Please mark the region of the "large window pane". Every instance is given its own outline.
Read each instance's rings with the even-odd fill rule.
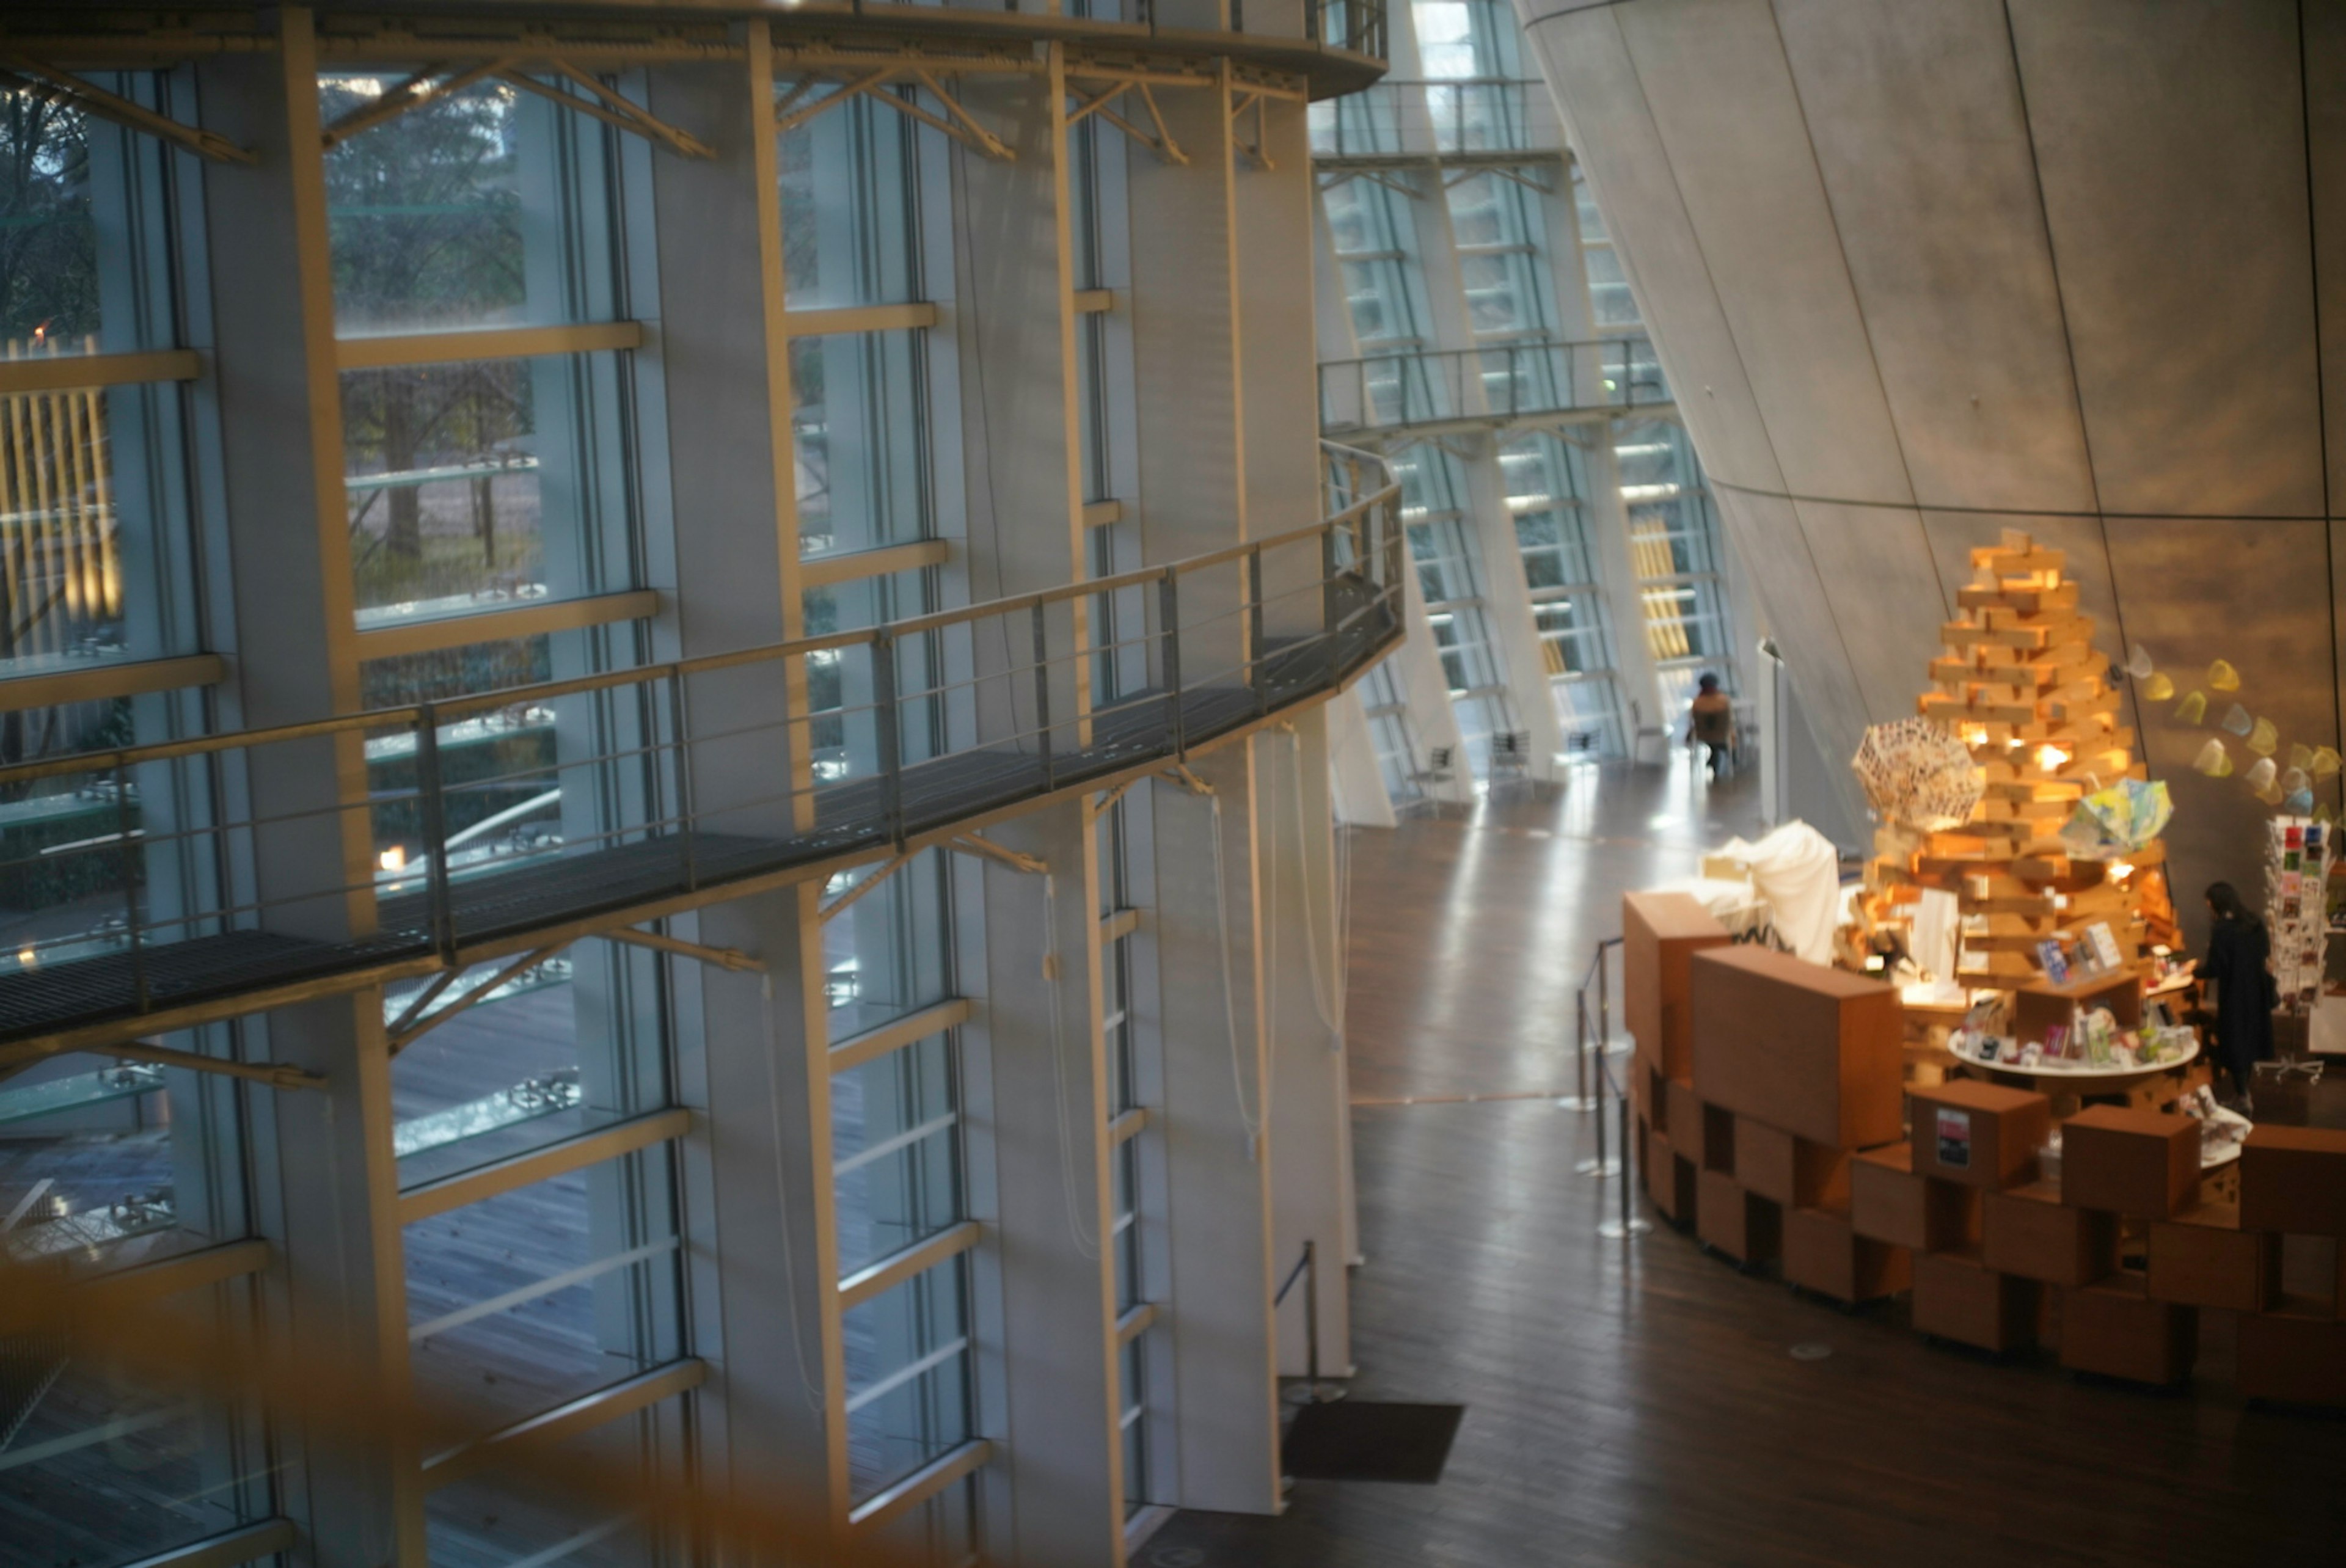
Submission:
[[[625,477],[628,443],[626,355],[612,352],[473,361],[347,372],[342,379],[351,547],[359,623],[362,627],[624,589],[634,585],[634,565],[623,546],[632,507]]]
[[[0,1217],[15,1217],[0,1239],[9,1260],[60,1263],[76,1271],[107,1272],[249,1235],[243,1187],[243,1132],[239,1085],[222,1076],[94,1054],[66,1054],[37,1064],[0,1084]],[[217,1029],[169,1037],[174,1048],[224,1054],[224,1032]]]
[[[662,1471],[677,1462],[659,1440],[663,1416],[673,1426],[679,1415],[674,1402],[594,1429],[555,1447],[432,1492],[425,1503],[431,1568],[638,1568],[662,1560],[638,1518],[635,1493],[657,1483]]]
[[[431,1443],[444,1446],[467,1441],[679,1356],[683,1341],[679,1262],[668,1149],[662,1147],[604,1163],[410,1224],[403,1230],[413,1374]]]
[[[612,319],[617,311],[616,132],[589,117],[504,82],[489,81],[440,97],[341,139],[327,152],[326,173],[338,328],[345,333],[411,332],[526,323],[544,324]],[[403,75],[331,75],[321,81],[321,110],[330,127],[372,109]],[[584,99],[576,86],[550,76],[533,77],[556,94]]]
[[[867,97],[860,97],[786,130],[780,137],[780,176],[787,308],[831,308],[913,300],[922,298],[919,137],[927,133],[913,118]],[[797,99],[785,115],[822,104],[841,89],[833,87]],[[910,97],[916,89],[907,82],[892,90]],[[780,95],[795,97],[794,87],[784,87]]]
[[[950,896],[951,856],[931,848],[822,927],[831,1039],[834,1044],[945,999],[951,990],[951,951],[945,912]],[[834,877],[826,888],[827,898],[842,897],[880,869],[869,865]]]
[[[847,1378],[848,1437],[852,1490],[857,1499],[867,1497],[967,1440],[971,1431],[966,1256],[958,1256],[844,1314],[843,1333]]]
[[[840,1269],[846,1274],[944,1229],[964,1217],[956,1054],[954,1036],[945,1032],[833,1076],[831,1093],[834,1181]]]
[[[0,1369],[8,1403],[0,1406],[7,1441],[0,1446],[0,1559],[11,1563],[107,1568],[202,1540],[271,1513],[271,1458],[250,1421],[194,1388],[158,1385],[149,1368],[117,1367],[61,1342],[23,1336],[0,1341]],[[211,1304],[199,1300],[180,1309],[208,1313]],[[241,1301],[244,1288],[231,1285],[224,1294]]]
[[[902,330],[799,338],[790,345],[801,553],[809,557],[864,549],[930,536],[933,532],[928,485],[924,330]]]

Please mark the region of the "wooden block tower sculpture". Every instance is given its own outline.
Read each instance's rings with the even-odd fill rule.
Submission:
[[[1953,729],[1984,774],[1984,791],[1966,820],[1940,831],[1893,820],[1878,830],[1852,945],[1907,929],[1923,889],[1938,888],[1956,896],[1961,919],[1956,983],[2013,991],[2045,984],[2042,944],[2051,939],[2071,947],[2098,921],[2116,939],[2126,975],[2134,976],[2147,944],[2174,935],[2162,881],[2163,846],[2155,839],[2116,862],[2076,856],[2060,833],[2085,795],[2147,775],[2134,755],[2135,733],[2119,722],[2120,697],[2109,682],[2109,659],[2093,647],[2094,620],[2078,610],[2079,585],[2065,575],[2065,555],[2009,530],[1998,545],[1971,551],[1974,581],[1958,592],[1959,618],[1943,625],[1943,655],[1929,666],[1933,688],[1920,699],[1920,713]]]

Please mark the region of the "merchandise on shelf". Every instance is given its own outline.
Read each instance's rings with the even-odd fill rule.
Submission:
[[[2309,818],[2283,816],[2269,820],[2266,859],[2266,921],[2270,944],[2270,963],[2283,1012],[2301,1014],[2314,1005],[2321,981],[2326,937],[2326,893],[2336,830]]]

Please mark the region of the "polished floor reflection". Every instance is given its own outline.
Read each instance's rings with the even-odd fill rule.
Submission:
[[[2229,1326],[2208,1313],[2198,1388],[2179,1397],[2082,1380],[2033,1360],[2006,1365],[1924,1343],[1897,1309],[1847,1315],[1701,1254],[1691,1238],[1664,1228],[1626,1246],[1596,1234],[1617,1193],[1574,1168],[1595,1150],[1591,1125],[1545,1096],[1570,1078],[1569,998],[1595,938],[1616,932],[1620,889],[1692,871],[1698,846],[1756,827],[1756,788],[1735,783],[1709,792],[1678,769],[1581,774],[1556,799],[1515,798],[1474,816],[1353,835],[1352,974],[1356,1150],[1366,1264],[1354,1273],[1355,1393],[1365,1399],[1464,1401],[1469,1408],[1439,1486],[1298,1481],[1283,1518],[1180,1513],[1135,1554],[1142,1568],[1525,1568],[1544,1564],[1820,1565],[2142,1563],[2219,1565],[2338,1560],[2346,1421],[2248,1405],[2229,1391]],[[1828,1347],[1823,1359],[1793,1359],[1794,1345]]]

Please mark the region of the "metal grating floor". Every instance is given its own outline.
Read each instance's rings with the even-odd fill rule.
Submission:
[[[890,840],[882,780],[857,778],[819,790],[814,829],[789,838],[691,832],[546,856],[452,884],[452,911],[460,942],[506,937],[704,890],[716,893],[737,882]],[[240,931],[170,942],[0,976],[0,1044],[369,968],[429,952],[429,910],[421,892],[382,900],[377,935],[347,942],[328,942],[265,932]],[[1033,752],[979,748],[908,764],[901,775],[905,832],[923,833],[1176,753],[1168,703],[1162,693],[1138,692],[1094,718],[1091,746],[1043,759]],[[1341,635],[1333,670],[1324,643],[1269,641],[1262,689],[1205,686],[1180,694],[1181,742],[1194,746],[1330,687],[1331,675],[1350,674],[1398,629],[1382,613],[1361,616]]]

